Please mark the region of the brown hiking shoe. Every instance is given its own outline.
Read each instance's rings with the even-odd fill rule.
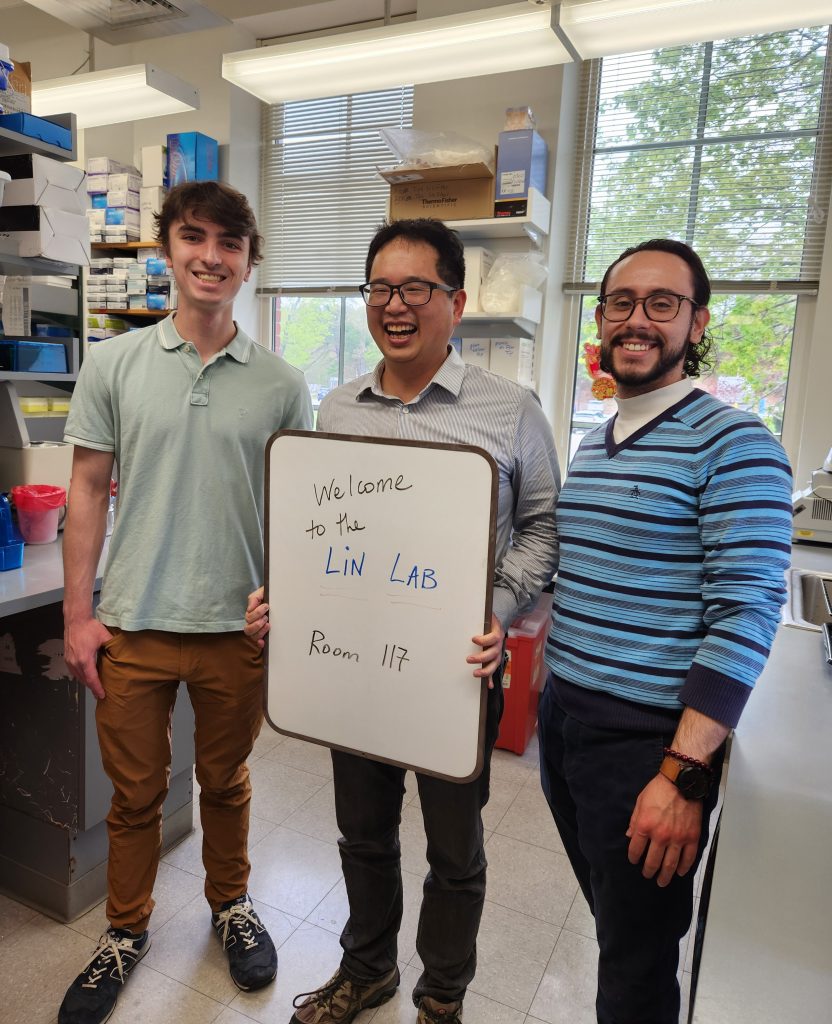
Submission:
[[[388,974],[376,981],[362,982],[350,977],[340,966],[335,975],[321,988],[312,992],[299,994],[292,1003],[296,1009],[289,1024],[349,1024],[363,1009],[377,1007],[394,995],[400,981],[398,966]]]
[[[441,1003],[430,997],[423,997],[420,1001],[418,1011],[417,1024],[461,1024],[462,1018],[462,1001],[451,1003]]]

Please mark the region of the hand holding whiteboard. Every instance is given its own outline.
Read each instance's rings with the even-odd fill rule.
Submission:
[[[486,451],[468,446],[281,430],[270,439],[266,451],[266,593],[271,625],[267,647],[267,719],[281,732],[461,782],[477,776],[481,768],[486,684],[474,677],[465,657],[477,650],[470,637],[490,630],[497,490],[497,467]]]

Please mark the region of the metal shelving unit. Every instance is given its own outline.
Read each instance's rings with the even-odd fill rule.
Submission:
[[[77,158],[77,122],[76,115],[71,113],[52,115],[46,119],[70,131],[72,139],[72,149],[68,150],[50,144],[29,136],[0,127],[0,155],[38,154],[50,157],[54,159],[66,162],[74,162]]]

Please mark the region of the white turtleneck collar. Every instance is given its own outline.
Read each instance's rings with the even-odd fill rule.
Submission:
[[[693,380],[684,376],[680,381],[634,397],[624,399],[616,397],[618,412],[613,428],[613,439],[616,444],[620,444],[638,430],[656,418],[667,409],[681,401],[693,388]]]

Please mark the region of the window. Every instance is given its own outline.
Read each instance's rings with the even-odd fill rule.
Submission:
[[[364,279],[364,262],[369,241],[386,215],[389,187],[376,170],[393,160],[378,131],[383,127],[411,127],[414,89],[408,86],[397,89],[274,105],[264,112],[264,149],[261,206],[262,233],[270,240],[259,274],[259,292],[270,298],[273,348],[306,373],[315,407],[328,390],[372,368],[377,359],[375,347],[366,330],[363,302],[355,289]]]
[[[698,250],[712,279],[711,330],[716,342],[716,361],[711,373],[697,383],[730,403],[755,412],[779,435],[782,425],[794,323],[800,294],[817,290],[832,175],[830,109],[829,29],[824,27],[670,48],[589,62],[585,69],[581,116],[584,132],[580,154],[579,187],[572,215],[572,264],[567,287],[581,304],[578,363],[572,429],[572,449],[585,431],[615,410],[613,402],[593,399],[583,362],[584,344],[595,342],[594,298],[606,267],[628,246],[659,234],[684,240]]]

